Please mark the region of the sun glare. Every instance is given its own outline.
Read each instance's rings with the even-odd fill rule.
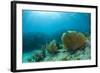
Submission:
[[[59,12],[55,12],[43,11],[35,11],[37,12],[33,11],[32,10],[31,16],[33,13],[33,17],[35,15],[36,16],[48,18],[51,17],[52,19],[56,19],[61,17],[61,14],[57,13]]]

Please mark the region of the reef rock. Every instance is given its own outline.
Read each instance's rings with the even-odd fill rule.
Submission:
[[[63,44],[65,49],[73,50],[77,50],[81,48],[85,45],[86,39],[86,37],[84,36],[85,35],[79,32],[73,31],[69,31],[64,33],[63,34],[61,38]]]
[[[33,53],[32,57],[30,58],[34,59],[35,62],[39,62],[43,60],[45,57],[45,52],[44,54],[43,50],[35,50]]]

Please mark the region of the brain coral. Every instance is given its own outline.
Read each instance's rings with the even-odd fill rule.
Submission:
[[[64,33],[63,34],[61,38],[62,42],[64,46],[64,48],[71,50],[76,50],[81,48],[85,45],[86,39],[86,37],[84,36],[85,35],[79,32],[73,31],[69,31]]]

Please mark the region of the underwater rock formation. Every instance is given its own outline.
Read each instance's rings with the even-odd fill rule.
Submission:
[[[86,39],[86,37],[84,36],[85,35],[79,32],[73,31],[69,31],[64,33],[63,34],[61,38],[63,44],[65,49],[68,49],[73,51],[77,50],[81,48],[85,45]]]
[[[29,59],[26,61],[30,62],[34,62],[35,61],[31,58],[27,58]]]
[[[38,62],[42,61],[45,57],[45,54],[43,50],[36,50],[30,58],[29,57],[27,61],[30,62]]]
[[[69,59],[65,58],[62,58],[62,61],[67,61]]]
[[[44,57],[42,53],[38,54],[36,54],[35,57],[35,61],[38,62],[42,60],[43,60]]]
[[[54,54],[56,53],[58,49],[56,43],[55,39],[54,41],[53,39],[48,45],[47,49],[49,53]]]

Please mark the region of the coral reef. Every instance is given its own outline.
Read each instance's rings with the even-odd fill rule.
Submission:
[[[49,53],[53,54],[57,53],[58,47],[57,49],[56,41],[54,40],[52,40],[48,45],[47,49]]]
[[[44,44],[41,45],[41,48],[36,50],[32,52],[33,53],[29,55],[31,56],[25,58],[26,61],[27,59],[27,62],[40,62],[55,61],[62,61],[77,60],[84,60],[91,59],[91,44],[90,40],[91,40],[89,36],[88,37],[88,38],[82,33],[74,31],[68,31],[64,33],[63,33],[61,37],[61,42],[56,42],[56,40],[53,40],[48,43]],[[72,55],[73,50],[74,52]]]
[[[30,58],[26,61],[30,62],[34,62],[34,59]]]
[[[44,57],[42,53],[38,53],[40,54],[35,54],[35,61],[38,62],[42,60],[43,60]]]
[[[61,38],[63,44],[65,49],[74,50],[80,49],[81,48],[85,45],[86,39],[86,37],[84,36],[85,35],[79,32],[73,31],[69,31],[64,33],[63,34]]]
[[[45,56],[44,50],[36,50],[32,55],[30,58],[29,57],[27,61],[30,62],[39,62],[43,60]]]

